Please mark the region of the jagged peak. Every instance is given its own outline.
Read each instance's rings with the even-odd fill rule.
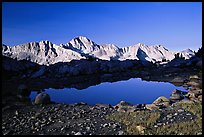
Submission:
[[[144,47],[148,46],[143,43],[138,43],[132,46],[140,47]]]
[[[38,43],[42,43],[49,44],[50,43],[51,44],[53,43],[48,40],[42,40]]]
[[[180,52],[194,52],[190,49],[188,48],[186,49]]]
[[[13,46],[10,47],[23,46],[29,45],[32,44],[36,45],[34,44],[38,44],[42,43],[47,45],[48,44],[49,45],[53,43],[47,40],[40,40],[42,41],[37,41],[39,42],[35,41],[26,43]],[[7,45],[6,44],[6,46],[7,46]]]
[[[84,36],[79,36],[72,39],[72,40],[65,44],[65,47],[71,47],[75,48],[80,49],[83,47],[84,49],[84,47],[88,48],[97,46],[99,44],[97,44],[91,40]]]
[[[143,43],[138,43],[137,45],[141,46],[145,46],[145,44]]]
[[[75,40],[79,41],[79,40],[83,42],[91,42],[93,41],[88,38],[84,36],[79,36],[77,37],[76,37],[70,40],[70,42],[73,41],[77,41]]]
[[[77,38],[81,40],[91,40],[87,38],[88,37],[82,36],[78,36]]]

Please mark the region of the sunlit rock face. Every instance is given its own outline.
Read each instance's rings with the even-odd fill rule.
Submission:
[[[113,58],[115,58],[120,55],[119,48],[116,46],[112,44],[105,44],[99,45],[87,38],[82,36],[80,36],[78,37],[73,39],[68,43],[63,46],[65,48],[72,49],[72,50],[80,52],[82,54],[87,54],[103,60],[109,60]]]
[[[175,58],[174,54],[178,53],[184,57],[185,59],[189,59],[190,57],[194,56],[194,52],[189,49],[179,52],[173,52],[160,45],[149,46],[141,43],[131,46],[120,48],[113,44],[103,44],[99,45],[87,38],[82,36],[80,36],[71,40],[67,43],[58,45],[54,44],[49,41],[32,42],[16,46],[10,46],[2,45],[2,55],[19,60],[28,60],[37,63],[41,65],[45,65],[54,64],[58,62],[70,62],[71,60],[75,60],[88,59],[91,55],[92,57],[104,60],[127,60],[127,59],[154,62],[170,61]]]
[[[195,55],[195,54],[191,49],[187,49],[179,52],[176,52],[180,54],[178,55],[181,56],[181,55],[186,59],[188,59]]]
[[[65,49],[52,43],[48,41],[41,41],[39,42],[33,42],[17,46],[11,47],[7,46],[3,46],[3,50],[2,54],[5,56],[13,58],[19,60],[29,60],[29,61],[37,63],[41,65],[46,65],[53,64],[59,62],[69,62],[72,60],[79,60],[84,58],[85,60],[85,57],[82,57],[80,53],[74,51],[69,49]]]
[[[126,47],[122,49],[123,53],[123,54],[120,58],[120,60],[133,59],[144,60],[152,62],[161,61],[165,59],[166,60],[172,60],[174,57],[174,53],[168,50],[162,46],[158,45],[154,46],[148,46],[144,44],[139,43],[139,44],[132,46]]]

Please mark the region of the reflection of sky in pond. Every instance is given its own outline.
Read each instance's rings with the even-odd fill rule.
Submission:
[[[59,103],[66,103],[70,104],[80,102],[85,102],[92,105],[98,103],[109,104],[114,105],[118,103],[122,100],[126,101],[133,104],[146,104],[151,103],[157,98],[160,96],[164,96],[168,98],[170,97],[170,95],[174,89],[178,89],[183,91],[187,91],[182,87],[177,87],[172,84],[164,82],[157,82],[143,81],[139,78],[134,78],[124,81],[112,82],[114,83],[105,82],[95,86],[92,86],[82,90],[78,90],[74,88],[55,89],[49,88],[50,89],[45,89],[45,92],[49,94],[51,98],[52,101]],[[33,100],[37,93],[36,92],[32,92],[30,96],[32,100]]]

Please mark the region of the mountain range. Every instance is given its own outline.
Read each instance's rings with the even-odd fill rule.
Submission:
[[[32,42],[20,45],[14,46],[9,46],[2,44],[2,55],[15,59],[20,60],[28,60],[37,63],[41,65],[45,65],[54,64],[58,62],[69,62],[72,60],[89,59],[87,58],[93,57],[97,59],[108,60],[125,60],[129,59],[132,60],[136,59],[137,60],[155,62],[170,61],[175,58],[175,54],[179,53],[179,55],[182,55],[185,59],[189,59],[190,57],[194,56],[194,52],[192,50],[188,49],[178,52],[173,52],[160,45],[149,46],[144,44],[139,43],[135,45],[129,46],[122,48],[120,48],[113,44],[97,44],[91,40],[82,36],[80,36],[73,39],[65,44],[56,45],[49,41]]]

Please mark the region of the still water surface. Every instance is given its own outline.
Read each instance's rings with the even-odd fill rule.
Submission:
[[[121,101],[122,100],[126,101],[132,104],[150,104],[156,99],[161,96],[164,96],[168,98],[170,97],[170,95],[174,89],[178,89],[183,91],[187,91],[182,87],[178,87],[166,82],[144,81],[139,78],[131,78],[131,79],[124,81],[112,82],[114,83],[106,82],[102,83],[98,85],[88,87],[88,88],[80,90],[74,88],[54,89],[53,88],[45,89],[45,92],[49,94],[51,98],[51,102],[52,101],[59,103],[72,104],[72,103],[85,102],[91,105],[98,103],[115,105]],[[37,93],[36,91],[32,91],[30,97],[32,101],[35,97],[36,97]]]

